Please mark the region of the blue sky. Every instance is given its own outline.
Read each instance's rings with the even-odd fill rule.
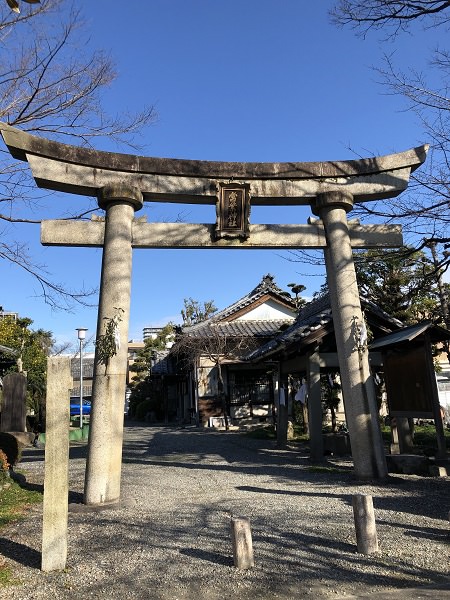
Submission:
[[[379,64],[383,53],[394,53],[395,62],[403,68],[426,69],[429,52],[437,43],[440,31],[413,29],[413,34],[382,42],[374,35],[358,39],[350,29],[339,29],[331,24],[327,12],[334,2],[287,0],[152,0],[136,3],[78,0],[87,20],[83,33],[89,33],[91,46],[108,50],[117,64],[117,78],[103,98],[107,109],[111,113],[139,110],[143,104],[154,104],[159,119],[143,133],[141,153],[152,156],[235,161],[308,161],[346,159],[395,152],[424,143],[422,130],[412,113],[404,111],[403,99],[386,94],[371,66]],[[305,284],[309,296],[323,284],[323,270],[287,260],[289,254],[275,251],[164,250],[139,250],[134,252],[130,330],[129,338],[141,339],[143,326],[179,321],[184,298],[213,299],[218,308],[223,308],[252,289],[265,273],[272,272],[281,288],[294,281]],[[34,319],[34,326],[53,331],[57,341],[76,339],[75,327],[88,327],[91,334],[95,333],[96,308],[78,308],[72,313],[52,311],[36,294],[40,293],[37,283],[15,268],[0,262],[1,303],[4,308]],[[39,226],[18,229],[18,235],[55,279],[75,288],[91,288],[99,285],[101,253],[98,249],[44,248],[39,244]],[[214,222],[214,208],[177,205],[147,205],[137,216],[147,214],[149,220],[173,220],[180,216],[186,221]],[[306,222],[309,210],[294,208],[252,209],[251,222]],[[74,196],[59,194],[47,201],[46,218],[61,215],[61,206],[70,210],[79,200]],[[99,150],[115,150],[105,141],[96,143]]]

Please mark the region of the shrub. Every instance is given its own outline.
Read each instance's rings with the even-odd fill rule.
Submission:
[[[9,465],[6,454],[1,450],[0,451],[0,472],[7,472],[9,469]]]
[[[137,420],[144,421],[146,417],[147,413],[151,411],[153,407],[153,404],[151,400],[144,400],[137,405],[135,411],[135,417]]]
[[[19,443],[16,438],[12,435],[5,432],[0,432],[0,449],[6,456],[7,461],[10,467],[14,467],[19,461],[21,456],[21,448]]]
[[[3,451],[0,450],[0,485],[6,481],[9,477],[9,466],[8,461],[6,455]]]

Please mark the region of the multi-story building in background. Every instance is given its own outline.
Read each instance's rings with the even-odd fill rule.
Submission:
[[[0,320],[2,320],[6,318],[9,318],[15,321],[17,321],[17,320],[19,317],[18,313],[14,312],[5,311],[4,312],[3,307],[0,306]]]
[[[143,338],[144,342],[148,339],[156,339],[159,333],[161,332],[163,328],[161,327],[144,327],[143,330]]]

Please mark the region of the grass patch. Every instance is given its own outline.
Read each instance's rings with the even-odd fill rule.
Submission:
[[[11,481],[11,485],[0,490],[0,529],[10,523],[23,519],[31,505],[41,502],[43,498],[42,492],[32,491],[21,488],[18,483]],[[10,569],[6,564],[3,558],[0,555],[0,588],[13,583],[13,575]]]
[[[414,430],[414,446],[413,453],[422,455],[433,456],[437,449],[437,445],[436,432],[434,424],[427,424],[425,425],[415,425]],[[276,432],[273,426],[262,425],[246,432],[242,434],[253,439],[268,440],[276,439]],[[294,435],[293,439],[288,441],[307,444],[309,443],[309,438],[303,431],[303,426],[294,423]],[[391,431],[389,426],[382,426],[381,428],[384,445],[386,451],[388,454],[391,442]],[[450,452],[450,429],[444,428],[444,435],[446,448]],[[327,470],[327,468],[318,467],[318,469]],[[323,433],[328,431],[325,427]]]
[[[313,473],[340,473],[347,472],[345,471],[347,470],[336,467],[326,466],[310,466],[306,468],[306,470]]]
[[[12,583],[13,581],[11,569],[6,565],[5,561],[1,556],[0,558],[0,588]]]
[[[11,485],[5,488],[0,491],[0,528],[23,517],[26,513],[30,505],[41,502],[43,498],[42,493],[35,491],[27,490],[21,487],[18,483],[11,481]]]
[[[437,442],[435,425],[414,425],[414,448],[417,453],[431,454],[429,453],[437,448]],[[391,441],[391,431],[389,426],[382,426],[382,432],[383,440],[387,449]],[[450,430],[445,427],[444,430],[444,437],[447,450],[450,450]]]
[[[4,560],[0,557],[0,588],[12,583],[12,574],[10,568],[6,565]]]
[[[304,428],[303,425],[301,425],[294,423],[294,440],[298,442],[309,442],[309,438],[307,434],[304,432]]]
[[[254,439],[275,439],[276,435],[275,432],[275,428],[272,426],[263,426],[259,427],[256,427],[244,433],[245,436]]]
[[[256,426],[242,434],[253,439],[270,440],[276,439],[276,431],[274,425],[263,425],[259,426]],[[288,443],[291,442],[298,442],[309,443],[309,438],[307,434],[303,430],[303,426],[294,424],[294,436],[292,439],[288,439]]]
[[[253,439],[258,439],[265,440],[263,439],[271,440],[276,439],[276,433],[274,425],[263,425],[262,426],[258,426],[242,434]],[[294,435],[293,439],[289,439],[288,442],[309,442],[309,438],[304,432],[302,426],[294,424]]]

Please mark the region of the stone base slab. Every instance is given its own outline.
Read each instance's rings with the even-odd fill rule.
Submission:
[[[430,475],[434,477],[446,477],[450,475],[450,465],[445,466],[439,465],[431,465],[429,469]]]
[[[420,455],[406,454],[397,454],[395,455],[389,455],[386,457],[388,469],[389,472],[407,474],[426,475],[430,475],[430,467],[432,463],[428,457]]]
[[[25,432],[9,431],[8,434],[14,436],[19,443],[25,446],[29,446],[32,445],[35,438],[35,434],[31,432]]]
[[[339,456],[347,455],[351,454],[351,450],[350,441],[349,435],[345,433],[328,433],[323,435],[323,439],[324,453]]]

